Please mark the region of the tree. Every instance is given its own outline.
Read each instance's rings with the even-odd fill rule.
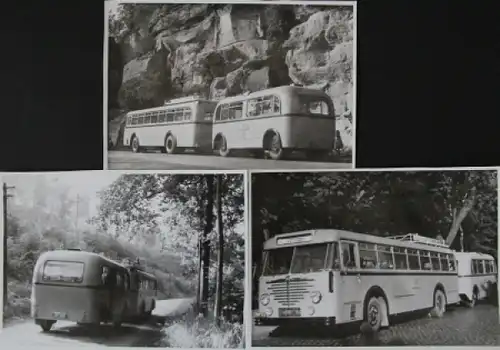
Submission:
[[[123,175],[108,188],[100,194],[101,204],[98,213],[93,221],[100,230],[117,232],[124,237],[134,237],[139,232],[147,232],[161,235],[162,249],[172,250],[185,257],[185,271],[192,276],[198,275],[201,280],[199,284],[200,312],[206,314],[207,301],[211,301],[210,295],[216,295],[215,278],[211,271],[215,271],[212,266],[217,267],[219,263],[211,259],[211,251],[217,250],[221,245],[228,248],[220,251],[223,266],[234,265],[234,269],[224,269],[221,287],[226,287],[226,281],[232,282],[236,289],[241,285],[233,278],[243,278],[238,272],[244,258],[244,252],[241,226],[243,222],[244,201],[243,188],[243,175],[235,174],[218,175],[221,181],[214,182],[214,175]],[[231,297],[224,292],[220,305],[223,310]],[[241,312],[243,307],[243,297],[235,312]],[[220,194],[220,211],[216,208]],[[214,228],[219,228],[219,222],[222,227],[220,231]]]
[[[223,264],[224,244],[224,238],[222,216],[222,205],[221,198],[222,184],[222,180],[221,175],[216,175],[216,193],[217,191],[216,200],[217,216],[217,220],[218,246],[218,256],[217,279],[217,285],[215,305],[215,320],[217,325],[220,325],[222,306],[222,296],[223,274],[224,262]]]

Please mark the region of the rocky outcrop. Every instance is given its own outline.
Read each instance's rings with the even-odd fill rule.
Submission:
[[[286,85],[292,82],[308,85],[321,86],[332,98],[335,104],[339,128],[344,146],[348,149],[352,146],[352,120],[353,86],[352,77],[353,25],[352,12],[345,8],[300,6],[195,4],[142,5],[122,4],[122,9],[110,25],[111,32],[120,46],[120,50],[110,50],[110,60],[123,62],[122,77],[114,108],[126,110],[145,108],[160,105],[166,99],[197,93],[211,99],[215,99],[274,86]]]

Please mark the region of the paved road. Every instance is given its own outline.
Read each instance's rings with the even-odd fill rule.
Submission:
[[[473,309],[458,307],[448,311],[446,315],[441,319],[430,318],[425,316],[420,318],[413,317],[405,322],[399,319],[399,323],[381,331],[375,339],[368,339],[354,330],[344,330],[343,335],[321,334],[317,331],[315,335],[310,334],[311,330],[285,330],[281,328],[265,326],[254,326],[252,338],[252,346],[260,347],[267,346],[357,346],[389,345],[402,346],[462,346],[485,345],[496,346],[500,345],[500,330],[498,308],[490,305],[479,305]]]
[[[44,333],[39,326],[34,324],[33,319],[14,323],[5,327],[0,333],[0,349],[9,348],[9,346],[29,347],[46,346],[59,348],[88,347],[93,349],[111,346],[157,346],[164,337],[163,327],[153,322],[149,324],[139,325],[125,324],[120,328],[116,329],[111,325],[101,325],[97,327],[88,327],[69,322],[57,322],[50,332]],[[194,299],[172,299],[159,301],[153,313],[153,319],[165,318],[168,324],[189,311]]]
[[[135,170],[187,170],[191,169],[196,170],[217,170],[262,169],[351,169],[353,164],[346,162],[339,163],[331,162],[316,162],[296,160],[276,161],[265,159],[260,159],[249,157],[223,157],[208,155],[182,154],[170,155],[152,152],[136,154],[128,151],[108,151],[108,169]]]

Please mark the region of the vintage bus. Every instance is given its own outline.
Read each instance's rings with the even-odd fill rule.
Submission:
[[[157,280],[155,276],[139,269],[135,268],[130,268],[130,284],[131,296],[129,306],[129,316],[141,319],[149,317],[156,306],[156,301],[158,286]]]
[[[458,270],[458,282],[459,294],[463,303],[469,307],[473,307],[480,300],[487,298],[491,292],[497,292],[492,290],[492,285],[496,284],[497,280],[497,269],[495,261],[491,255],[473,252],[456,252],[455,256],[457,260]]]
[[[330,97],[324,91],[294,86],[282,86],[243,95],[225,98],[219,101],[214,114],[213,129],[213,147],[220,156],[228,156],[234,150],[249,150],[255,153],[261,153],[275,160],[284,158],[293,151],[305,151],[309,157],[318,158],[329,154],[335,147],[336,124],[333,103]]]
[[[400,237],[388,238],[339,230],[328,229],[305,231],[277,235],[265,242],[263,272],[259,281],[259,312],[258,323],[276,325],[293,322],[318,322],[324,325],[342,324],[359,321],[365,330],[377,331],[381,327],[389,326],[389,316],[419,310],[428,310],[437,317],[441,317],[449,304],[459,304],[456,266],[453,251],[439,241],[414,234]]]
[[[164,153],[172,154],[191,149],[202,152],[206,151],[211,152],[212,138],[212,126],[213,112],[217,102],[202,99],[197,96],[189,96],[168,101],[161,107],[132,111],[127,114],[123,140],[124,146],[130,147],[133,152],[140,152],[147,149],[159,149]]]
[[[128,320],[143,317],[149,313],[155,302],[150,300],[156,295],[152,288],[156,287],[157,283],[153,276],[140,272],[137,279],[138,283],[137,288],[131,281],[137,273],[114,261],[97,254],[78,250],[57,250],[44,253],[39,257],[34,269],[32,288],[31,313],[34,320],[45,331],[49,331],[57,321],[69,321],[81,324],[97,325],[103,322],[110,322],[117,326]],[[144,281],[151,286],[151,290],[146,288]]]

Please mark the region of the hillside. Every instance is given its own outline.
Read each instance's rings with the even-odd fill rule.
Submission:
[[[353,121],[352,114],[354,97],[352,72],[353,66],[353,13],[351,8],[319,6],[246,5],[196,4],[172,5],[144,5],[122,4],[117,13],[110,17],[109,60],[109,124],[110,136],[114,144],[121,142],[123,118],[125,111],[162,105],[165,99],[198,93],[208,98],[215,99],[292,83],[321,88],[331,96],[334,102],[339,131],[345,151],[349,152],[352,148]]]

